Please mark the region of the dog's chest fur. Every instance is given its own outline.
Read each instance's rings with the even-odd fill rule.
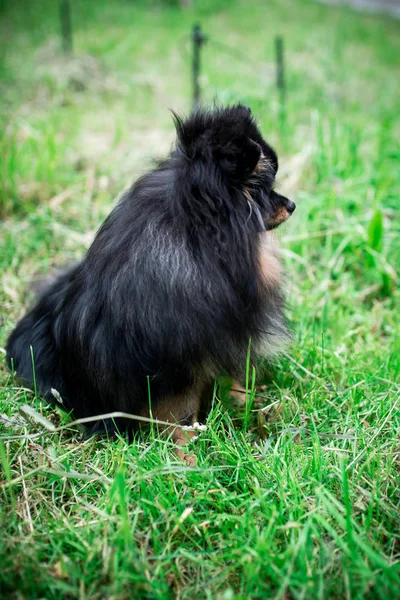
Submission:
[[[264,318],[261,319],[266,326],[267,331],[261,336],[256,346],[256,353],[261,357],[270,357],[282,351],[289,341],[289,335],[283,312],[283,297],[282,293],[283,275],[282,266],[279,254],[279,245],[274,234],[270,232],[264,232],[260,234],[258,249],[258,271],[259,284],[265,299]]]
[[[258,262],[259,262],[260,276],[262,283],[271,286],[280,286],[282,282],[282,268],[279,256],[279,247],[274,235],[269,232],[264,232],[260,234]]]

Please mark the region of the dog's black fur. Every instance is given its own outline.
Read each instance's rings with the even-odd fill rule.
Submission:
[[[60,392],[66,410],[72,409],[77,417],[93,416],[117,410],[144,415],[149,402],[148,387],[150,383],[152,411],[168,398],[179,404],[192,389],[201,394],[201,388],[222,372],[241,377],[244,371],[249,344],[256,355],[264,348],[273,350],[277,339],[287,336],[280,285],[262,277],[259,261],[261,235],[282,221],[277,214],[289,216],[295,205],[272,189],[278,165],[276,154],[263,139],[248,108],[240,105],[221,109],[197,111],[185,121],[175,116],[177,135],[176,146],[167,159],[137,181],[122,198],[101,227],[82,262],[57,278],[39,298],[36,305],[19,323],[9,338],[6,355],[22,380],[33,387],[32,353],[38,393],[48,401],[55,402],[51,387]],[[190,420],[191,415],[180,412],[180,421]],[[119,422],[123,429],[129,422]]]

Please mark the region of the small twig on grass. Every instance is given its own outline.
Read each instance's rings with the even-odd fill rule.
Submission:
[[[33,408],[27,405],[24,405],[19,408],[19,412],[23,418],[29,422],[33,421],[41,424],[47,430],[50,432],[54,432],[56,428],[49,420],[44,417]]]
[[[10,436],[4,435],[0,436],[0,440],[3,439],[8,441],[20,439],[27,439],[32,440],[47,435],[61,432],[66,429],[70,429],[76,425],[84,424],[103,420],[121,418],[148,423],[151,423],[155,425],[161,425],[170,427],[175,425],[173,422],[168,422],[130,414],[123,412],[115,411],[115,412],[97,415],[92,417],[87,417],[75,420],[65,425],[60,426],[51,431],[44,431],[34,434],[27,434]]]
[[[29,526],[31,533],[33,533],[34,529],[30,511],[29,504],[28,494],[25,481],[21,456],[19,456],[18,459],[20,467],[22,481],[23,491],[24,501],[26,510],[26,514]]]

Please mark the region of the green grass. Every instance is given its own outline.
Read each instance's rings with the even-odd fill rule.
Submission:
[[[66,59],[59,51],[57,2],[2,3],[0,26],[0,209],[1,347],[33,296],[28,287],[33,278],[80,257],[120,191],[169,148],[173,135],[168,107],[182,112],[190,108],[190,47],[187,37],[193,22],[199,21],[210,38],[203,51],[203,91],[206,102],[242,100],[254,108],[266,137],[274,143],[280,156],[279,188],[297,202],[298,210],[280,235],[287,274],[288,309],[295,338],[287,354],[266,369],[267,391],[251,411],[234,411],[222,387],[197,446],[198,468],[187,468],[173,458],[171,442],[153,432],[140,434],[134,442],[84,439],[79,429],[16,383],[1,364],[0,441],[0,598],[161,599],[165,598],[250,599],[400,598],[400,351],[398,274],[400,266],[399,22],[304,1],[195,2],[195,10],[117,0],[95,3],[74,3],[74,58]],[[284,35],[287,61],[287,117],[281,120],[274,82],[274,35]],[[58,427],[50,432],[46,421],[29,420],[18,411],[26,403]],[[215,43],[231,45],[252,60],[248,63]]]

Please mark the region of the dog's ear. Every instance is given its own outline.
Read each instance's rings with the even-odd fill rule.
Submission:
[[[219,148],[216,153],[216,157],[225,173],[233,178],[241,180],[246,180],[253,172],[260,159],[262,152],[261,146],[253,140],[244,136],[240,138],[230,142]]]
[[[255,169],[261,157],[262,151],[261,146],[256,142],[250,138],[246,138],[241,149],[241,152],[239,157],[237,166],[239,174],[245,177],[250,175]]]
[[[252,119],[250,109],[240,105],[214,114],[205,110],[195,112],[185,121],[172,111],[177,134],[178,146],[183,152],[187,160],[208,163],[212,162],[218,164],[224,173],[230,178],[237,181],[243,181],[252,174],[262,154],[261,146],[248,136],[248,129]]]

